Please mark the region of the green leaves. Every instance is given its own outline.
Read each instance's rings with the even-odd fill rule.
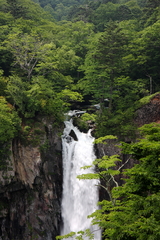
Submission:
[[[107,144],[106,140],[115,139],[117,139],[117,137],[112,135],[107,135],[103,137],[100,137],[93,142],[96,144],[100,143]]]
[[[33,72],[39,61],[43,62],[50,54],[52,49],[54,48],[54,44],[50,43],[46,43],[44,44],[42,39],[40,39],[38,35],[29,33],[31,34],[24,33],[19,29],[14,29],[12,33],[8,36],[8,40],[6,41],[6,45],[13,55],[15,60],[15,65],[19,65],[19,66],[26,76],[27,76],[28,80],[30,80],[33,74]],[[47,61],[45,68],[43,66],[43,72],[46,67],[48,69]],[[40,70],[41,69],[43,65],[39,65]],[[53,69],[53,65],[52,63],[52,67]]]
[[[17,114],[14,110],[13,106],[7,103],[7,102],[4,97],[0,97],[0,140],[1,144],[7,142],[13,138],[17,132],[20,126],[20,120]]]
[[[74,232],[70,232],[69,234],[61,236],[57,236],[56,238],[57,240],[59,239],[63,239],[72,238],[78,240],[82,240],[87,237],[87,239],[92,240],[94,240],[94,233],[93,235],[89,229],[84,230],[86,231],[80,231],[76,233]]]
[[[7,84],[7,92],[9,95],[10,100],[11,98],[11,103],[14,105],[18,106],[19,110],[23,115],[26,109],[27,95],[27,91],[28,87],[27,83],[24,83],[18,76],[14,75],[10,77],[9,78]]]
[[[123,67],[122,62],[122,57],[124,54],[124,46],[126,43],[126,38],[124,34],[116,23],[110,22],[107,26],[104,33],[100,35],[98,39],[93,39],[93,46],[89,51],[86,57],[85,63],[83,68],[85,69],[85,76],[84,80],[81,80],[80,85],[84,90],[86,92],[94,94],[94,98],[101,102],[106,98],[110,99],[109,100],[109,105],[110,111],[112,108],[113,93],[115,86],[115,79]],[[86,86],[86,82],[87,84],[87,89]]]
[[[160,219],[158,214],[157,216],[157,205],[159,197],[159,167],[159,162],[160,146],[159,139],[155,140],[151,136],[159,132],[159,125],[153,124],[145,125],[141,128],[141,132],[145,135],[144,139],[139,140],[139,142],[135,143],[130,146],[130,152],[134,158],[140,160],[139,164],[137,164],[131,169],[123,171],[129,177],[125,180],[126,182],[123,186],[113,189],[112,193],[114,198],[121,199],[118,201],[116,201],[116,205],[109,209],[108,210],[109,212],[106,217],[107,217],[108,221],[105,226],[106,229],[104,235],[109,239],[124,239],[124,237],[136,239],[159,239],[159,225]],[[104,214],[105,205],[101,208]],[[112,229],[108,231],[108,227]]]
[[[64,89],[64,91],[63,89],[59,95],[64,101],[65,99],[66,105],[68,101],[77,101],[81,102],[82,100],[82,95],[80,93],[72,91],[73,90],[68,89]]]

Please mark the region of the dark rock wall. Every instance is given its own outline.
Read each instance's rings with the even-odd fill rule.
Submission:
[[[155,122],[160,123],[160,94],[157,94],[153,97],[152,97],[150,101],[146,104],[137,110],[135,114],[135,118],[134,121],[138,127],[143,126],[141,125],[152,123],[150,122]]]
[[[58,132],[52,128],[52,123],[43,119],[44,133],[45,133],[41,138],[41,143],[43,147],[41,152],[39,146],[23,145],[19,139],[14,139],[13,141],[11,151],[12,153],[7,173],[1,172],[0,175],[1,184],[0,193],[0,240],[54,240],[57,235],[59,235],[61,218],[61,205],[62,183],[62,168],[61,145],[61,139]],[[45,145],[46,141],[48,145]]]

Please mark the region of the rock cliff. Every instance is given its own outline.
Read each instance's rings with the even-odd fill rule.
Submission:
[[[135,114],[135,118],[134,120],[135,124],[139,127],[145,124],[150,124],[148,123],[155,122],[160,123],[160,93],[158,93],[151,97],[151,98],[148,102],[138,109]]]
[[[3,240],[54,240],[55,236],[59,234],[59,230],[61,218],[60,210],[62,187],[62,170],[61,147],[61,140],[58,131],[52,127],[54,121],[46,119],[41,119],[39,122],[38,127],[32,126],[27,133],[23,138],[18,137],[12,141],[11,148],[11,156],[8,162],[7,170],[0,172],[1,187],[0,190],[0,239]]]

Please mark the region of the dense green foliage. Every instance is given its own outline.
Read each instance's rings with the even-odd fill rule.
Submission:
[[[79,21],[81,20],[85,22],[91,22],[95,24],[96,29],[100,30],[104,29],[105,23],[111,19],[112,20],[116,21],[116,20],[120,21],[124,20],[135,19],[141,16],[142,12],[142,7],[147,7],[150,8],[150,4],[146,5],[147,1],[148,0],[140,0],[138,1],[134,0],[130,1],[120,0],[107,0],[103,1],[101,0],[97,1],[85,0],[72,0],[68,1],[62,0],[57,1],[51,0],[32,0],[37,3],[38,3],[58,21],[62,20],[66,20]],[[155,7],[155,4],[154,6],[151,7]]]
[[[7,103],[4,97],[0,97],[0,170],[5,170],[7,165],[6,163],[6,159],[8,158],[10,152],[9,151],[10,147],[8,143],[9,142],[13,139],[16,134],[18,134],[19,127],[20,123],[20,120],[17,113],[10,104]]]
[[[127,136],[134,136],[135,127],[132,122],[134,112],[139,105],[138,103],[139,99],[149,94],[159,91],[159,30],[160,24],[158,18],[159,8],[159,4],[155,1],[132,0],[87,2],[83,1],[74,1],[66,2],[21,0],[11,1],[0,1],[0,14],[1,24],[0,31],[1,35],[0,39],[1,43],[0,52],[0,67],[3,71],[1,79],[2,86],[1,94],[14,108],[17,112],[20,118],[32,118],[39,114],[54,115],[56,121],[62,119],[63,113],[68,106],[76,101],[80,101],[84,98],[92,104],[100,104],[100,109],[94,113],[97,124],[96,135],[99,136],[109,134],[114,134],[123,139]],[[55,22],[52,15],[46,12],[46,8],[49,3],[56,13],[57,6],[63,5],[68,8],[75,8],[65,17],[65,21]],[[86,14],[88,19],[84,19],[83,11],[84,7],[90,14]],[[63,11],[63,18],[65,15],[65,11]],[[73,21],[66,21],[68,18]]]
[[[160,61],[159,46],[159,30],[160,26],[159,17],[160,6],[159,2],[151,0],[143,0],[99,1],[95,2],[91,1],[43,1],[19,0],[13,1],[8,0],[4,1],[0,1],[0,37],[1,45],[0,50],[1,86],[0,93],[13,108],[17,112],[19,119],[28,118],[33,118],[39,114],[54,115],[55,121],[62,121],[64,110],[76,101],[81,102],[84,98],[90,105],[99,103],[100,109],[92,111],[95,115],[94,119],[97,123],[96,134],[99,137],[108,134],[113,134],[124,140],[126,136],[134,137],[135,127],[132,121],[133,115],[139,104],[139,99],[160,90],[159,89],[159,67],[158,62]],[[49,3],[53,11],[58,14],[61,5],[71,9],[67,14],[63,11],[63,18],[56,18],[54,14],[45,11]],[[64,19],[63,21],[56,22],[54,21]]]
[[[158,240],[160,237],[159,199],[160,195],[159,173],[160,166],[159,162],[160,152],[160,129],[159,124],[148,124],[150,125],[145,125],[140,129],[143,139],[133,144],[125,144],[121,147],[124,153],[129,154],[135,159],[139,161],[139,164],[135,164],[133,168],[124,171],[123,174],[128,177],[125,180],[125,184],[114,188],[111,193],[114,201],[110,202],[105,200],[100,203],[101,209],[92,214],[94,224],[98,222],[104,231],[103,234],[106,239],[120,240],[129,239],[137,240],[140,239],[149,239]]]

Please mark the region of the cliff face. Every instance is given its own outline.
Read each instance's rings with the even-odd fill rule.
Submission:
[[[52,128],[52,121],[42,119],[42,124],[39,124],[41,133],[39,137],[39,141],[41,148],[34,145],[32,140],[35,139],[35,134],[30,130],[30,142],[24,144],[24,141],[18,138],[13,140],[11,150],[11,157],[8,161],[8,171],[1,171],[0,174],[1,185],[0,192],[0,239],[5,240],[52,240],[59,234],[59,230],[61,218],[60,211],[62,187],[62,169],[61,146],[61,140],[56,130]]]
[[[160,123],[160,94],[157,94],[151,98],[149,102],[140,108],[136,111],[136,115],[134,120],[135,124],[139,127],[145,124],[150,124],[148,123],[155,122]]]

